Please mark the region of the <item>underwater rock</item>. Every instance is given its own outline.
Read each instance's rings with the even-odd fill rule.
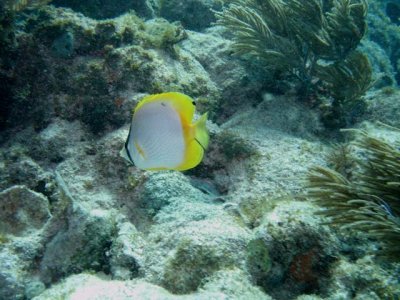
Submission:
[[[368,24],[368,34],[369,40],[373,41],[380,45],[384,50],[389,58],[393,67],[395,71],[395,76],[398,86],[400,83],[400,70],[397,62],[400,57],[400,33],[398,29],[399,25],[392,22],[389,17],[385,16],[383,12],[384,2],[388,3],[389,1],[374,1],[369,3]]]
[[[44,283],[39,280],[35,279],[28,281],[25,287],[25,294],[27,299],[32,299],[37,296],[41,294],[46,288],[44,284]]]
[[[131,170],[125,160],[120,156],[120,152],[126,140],[129,131],[129,127],[124,127],[109,133],[99,140],[96,144],[92,145],[87,149],[95,159],[94,163],[96,167],[97,175],[98,179],[104,179],[105,183],[109,178],[117,179],[112,188],[123,187],[127,187],[128,182],[132,185],[131,179],[133,179],[137,174],[138,184],[142,182],[145,178],[145,174],[140,171],[136,172]],[[130,117],[132,116],[127,116],[128,121]],[[130,193],[132,190],[129,186]]]
[[[168,1],[160,1],[159,7],[158,7],[160,15],[168,20],[173,21],[180,21],[185,28],[196,31],[200,31],[211,25],[211,23],[216,21],[214,11],[218,11],[222,9],[222,1],[214,0],[170,0]]]
[[[13,156],[18,153],[22,153],[19,151],[28,152],[27,148],[23,150],[16,146],[7,149],[0,165],[0,188],[5,189],[13,185],[25,185],[30,189],[43,194],[51,198],[55,191],[55,187],[54,178],[51,172],[46,171],[36,162],[31,158],[22,154],[17,157]]]
[[[291,201],[281,203],[273,210],[265,215],[260,226],[255,229],[252,243],[249,243],[247,264],[248,270],[256,284],[261,287],[270,295],[278,299],[290,299],[305,293],[310,294],[314,293],[319,294],[323,290],[330,277],[329,273],[338,251],[338,242],[331,232],[319,226],[318,217],[310,215],[310,211],[316,211],[318,208],[308,203]]]
[[[4,248],[1,244],[0,247],[0,299],[13,299],[20,300],[24,299],[24,277],[25,273],[22,268],[22,262],[18,257],[12,250]]]
[[[67,31],[54,40],[52,45],[52,49],[54,53],[58,56],[62,58],[66,58],[70,57],[73,53],[74,49],[74,37],[72,33]]]
[[[278,96],[270,94],[263,94],[263,101],[257,108],[258,111],[263,113],[265,122],[265,126],[298,137],[309,138],[322,132],[323,128],[320,119],[319,114],[306,105],[299,103],[295,96],[286,95],[284,96]]]
[[[166,260],[162,276],[162,285],[172,292],[180,294],[196,291],[207,278],[219,270],[243,264],[243,250],[247,242],[248,234],[245,229],[239,227],[232,222],[228,223],[222,219],[220,220],[212,220],[196,221],[189,223],[183,228],[169,235],[168,238],[176,243],[172,252]]]
[[[172,294],[163,288],[153,284],[141,281],[123,281],[111,280],[105,276],[100,274],[98,276],[86,274],[80,274],[71,276],[61,283],[55,285],[32,300],[76,299],[82,300],[103,299],[127,300],[134,299],[169,300],[177,300],[181,299],[190,300],[206,300],[210,299],[217,300],[225,300],[229,298],[222,292],[211,292],[203,291],[192,295],[180,296]]]
[[[102,271],[109,274],[109,252],[116,229],[115,219],[115,215],[113,211],[86,208],[75,202],[69,210],[69,215],[63,217],[68,219],[67,227],[59,230],[53,238],[46,244],[42,259],[40,263],[40,273],[42,280],[46,283],[50,283],[58,280],[64,276],[74,273],[78,273],[84,270],[89,270]]]
[[[253,68],[243,65],[238,58],[231,55],[231,41],[221,36],[221,31],[217,28],[210,28],[203,33],[193,32],[188,32],[188,38],[180,43],[181,47],[195,58],[209,75],[208,76],[220,90],[220,94],[217,101],[209,101],[213,99],[201,100],[199,104],[203,106],[211,113],[212,119],[217,119],[219,123],[225,121],[227,117],[260,101],[260,94],[262,93],[263,83],[266,80],[265,73],[262,73],[254,67]]]
[[[266,294],[259,288],[253,285],[247,273],[237,268],[231,268],[215,272],[207,281],[203,287],[202,290],[216,293],[222,291],[227,295],[228,299],[247,299],[268,300],[272,300],[272,298]]]
[[[398,25],[400,25],[400,4],[395,2],[389,1],[386,5],[386,14],[390,19],[392,22]]]
[[[98,1],[94,0],[82,1],[72,0],[53,0],[52,4],[59,7],[67,7],[72,9],[77,12],[79,12],[88,17],[96,19],[104,19],[116,17],[130,10],[134,10],[136,14],[140,16],[149,18],[154,16],[153,8],[149,0],[130,0],[114,1],[110,2],[106,0],[102,0]]]
[[[157,222],[148,237],[147,241],[145,266],[146,278],[152,282],[164,286],[171,292],[181,294],[197,291],[207,279],[219,270],[236,266],[243,266],[246,246],[249,236],[248,230],[240,225],[218,205],[202,201],[181,196],[172,198],[169,205],[162,208],[155,218]]]
[[[26,299],[27,291],[27,284],[31,281],[32,269],[35,264],[34,262],[40,255],[43,247],[41,235],[49,222],[51,215],[49,209],[49,201],[43,194],[35,192],[22,185],[17,185],[4,190],[0,192],[0,295],[0,299]],[[29,295],[35,294],[32,290]]]
[[[397,84],[395,76],[396,74],[394,66],[391,62],[389,56],[381,46],[375,42],[366,40],[361,43],[360,49],[367,55],[372,67],[375,80],[372,87],[375,89],[379,89],[385,87],[392,86],[396,86]]]
[[[122,125],[120,104],[123,102],[119,94],[121,88],[120,73],[106,64],[106,59],[110,59],[109,55],[113,47],[127,42],[136,43],[144,36],[138,37],[140,31],[138,27],[143,21],[132,14],[126,14],[120,18],[113,20],[97,22],[69,10],[50,6],[41,8],[40,12],[33,10],[28,12],[20,23],[21,35],[17,35],[18,42],[13,49],[13,53],[20,53],[5,59],[12,59],[15,77],[10,88],[8,102],[12,105],[7,116],[7,123],[9,127],[25,125],[33,120],[33,127],[37,130],[42,129],[48,125],[51,119],[55,116],[70,120],[81,119],[96,133],[109,127]]]
[[[368,106],[365,119],[372,122],[374,121],[378,121],[395,127],[400,128],[400,104],[398,100],[400,96],[400,89],[396,87],[387,87],[373,93],[369,94],[367,98],[367,102]]]
[[[323,164],[323,158],[326,148],[315,138],[315,133],[319,132],[320,125],[316,114],[313,114],[307,106],[302,104],[286,106],[282,101],[286,101],[286,97],[267,94],[264,101],[256,107],[240,110],[221,126],[221,130],[228,130],[237,136],[237,140],[245,141],[250,147],[240,143],[236,150],[242,149],[252,149],[250,153],[257,153],[244,158],[236,157],[231,161],[223,161],[222,167],[217,168],[216,163],[213,169],[205,169],[204,173],[211,177],[220,190],[227,194],[224,198],[237,204],[250,198],[274,199],[291,194],[297,194],[302,189],[302,185],[298,179],[305,173],[310,166],[317,164]],[[216,159],[210,163],[222,161],[216,157],[217,153],[212,152],[213,142],[219,139],[211,137],[210,152],[205,157],[205,163],[209,156]],[[294,124],[284,121],[293,120]],[[288,99],[289,104],[295,100]],[[303,135],[304,139],[297,136]],[[215,145],[219,147],[224,144]]]
[[[180,91],[190,95],[199,102],[217,103],[220,96],[218,88],[200,62],[187,50],[180,46],[181,41],[188,36],[182,27],[161,19],[156,19],[145,22],[132,13],[127,13],[117,18],[98,21],[83,16],[68,9],[46,6],[38,10],[27,11],[20,23],[21,35],[17,36],[18,43],[14,46],[13,69],[15,79],[10,87],[8,103],[12,106],[7,114],[8,127],[31,125],[37,131],[47,127],[55,116],[70,121],[78,119],[86,125],[93,134],[100,134],[121,126],[128,121],[127,115],[132,108],[132,96],[145,93],[157,93],[171,90]],[[209,110],[210,104],[200,111]]]
[[[143,188],[141,197],[141,201],[146,208],[154,212],[157,212],[165,206],[171,203],[172,199],[175,197],[184,197],[192,201],[202,197],[202,193],[191,185],[189,179],[179,172],[169,172],[149,173],[147,179],[143,185]]]
[[[37,232],[37,233],[22,237],[14,237],[11,235],[5,235],[0,232],[0,299],[11,299],[15,300],[30,299],[42,292],[45,288],[43,283],[37,278],[36,261],[42,255],[43,245],[40,236],[41,232]]]
[[[29,153],[31,157],[45,165],[57,163],[61,162],[69,157],[74,155],[76,145],[85,140],[86,137],[81,124],[78,122],[71,122],[58,118],[54,118],[50,124],[35,136],[35,142],[30,145]]]
[[[366,256],[353,262],[346,260],[342,260],[337,263],[331,271],[332,275],[329,284],[331,292],[330,298],[335,299],[345,299],[349,298],[358,299],[369,299],[373,300],[384,299],[395,299],[399,297],[400,293],[400,287],[397,276],[392,274],[394,274],[399,272],[398,266],[387,264],[383,266],[376,264],[371,256]]]
[[[146,22],[145,29],[148,36],[148,40],[150,44],[159,49],[168,49],[174,51],[170,48],[175,44],[184,39],[188,37],[183,27],[178,23],[171,23],[164,19],[160,18],[156,18],[150,20]]]
[[[48,199],[44,196],[29,189],[25,186],[14,186],[1,192],[0,193],[0,232],[3,234],[8,234],[16,236],[22,236],[30,234],[36,230],[41,229],[50,218],[51,216],[49,209]]]
[[[141,269],[143,266],[143,250],[145,243],[143,238],[134,225],[128,222],[123,222],[122,224],[118,224],[118,232],[117,236],[113,242],[110,251],[111,258],[110,261],[110,271],[114,279],[124,280],[128,280],[139,276],[144,271]]]

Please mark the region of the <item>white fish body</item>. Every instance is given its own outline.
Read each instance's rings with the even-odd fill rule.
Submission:
[[[179,93],[166,93],[149,96],[143,99],[138,105],[133,115],[131,124],[129,134],[124,147],[121,152],[121,155],[140,169],[151,170],[163,170],[167,169],[178,170],[185,170],[196,166],[202,159],[204,151],[208,144],[208,134],[205,125],[207,114],[203,115],[197,123],[191,124],[194,112],[194,105],[190,97]]]

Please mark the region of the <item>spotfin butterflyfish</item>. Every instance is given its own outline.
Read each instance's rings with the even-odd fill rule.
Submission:
[[[201,162],[209,141],[209,135],[206,127],[207,113],[203,114],[199,119],[193,122],[193,118],[195,110],[195,103],[192,98],[184,94],[176,92],[170,92],[146,96],[139,102],[133,112],[132,120],[128,136],[120,155],[140,169],[149,170],[177,170],[181,171],[193,168]]]

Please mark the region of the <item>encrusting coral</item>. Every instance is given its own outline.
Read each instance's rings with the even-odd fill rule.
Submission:
[[[369,236],[382,242],[383,246],[379,254],[394,260],[399,260],[400,246],[399,242],[400,236],[400,154],[398,142],[392,145],[380,139],[371,136],[364,130],[351,130],[357,132],[357,137],[353,144],[360,150],[361,157],[355,160],[356,165],[353,170],[353,180],[349,180],[337,172],[328,168],[314,167],[308,175],[308,196],[325,209],[321,211],[322,215],[330,217],[330,223],[346,228],[351,228],[366,232]]]
[[[318,93],[318,89],[333,90],[326,93],[333,99],[329,106],[331,111],[327,115],[332,114],[336,116],[351,111],[354,105],[370,86],[371,78],[371,67],[365,55],[355,50],[366,31],[366,22],[367,4],[365,0],[340,0],[328,1],[308,0],[304,1],[294,0],[235,0],[222,13],[217,13],[218,23],[229,29],[234,34],[234,42],[232,46],[236,54],[245,55],[261,63],[263,67],[275,73],[286,74],[290,80],[295,78],[299,85],[298,90],[299,96],[304,99],[309,99],[310,95]],[[349,83],[344,86],[345,94],[339,94],[337,87],[339,81]],[[344,120],[338,124],[330,124],[328,119],[328,127],[340,127],[344,125]]]

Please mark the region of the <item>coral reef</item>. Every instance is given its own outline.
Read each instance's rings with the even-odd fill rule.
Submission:
[[[29,34],[16,37],[18,46],[12,51],[18,54],[8,72],[12,74],[9,95],[4,101],[14,103],[13,111],[5,111],[3,119],[10,128],[24,120],[27,123],[32,121],[38,129],[45,127],[53,116],[59,116],[68,119],[78,118],[88,125],[92,132],[100,133],[107,129],[121,126],[128,115],[125,107],[129,93],[146,91],[151,93],[166,90],[192,90],[196,81],[196,90],[190,94],[211,98],[219,96],[217,90],[209,80],[199,64],[185,51],[176,52],[172,46],[186,37],[182,28],[161,20],[155,20],[145,23],[131,12],[114,20],[96,21],[86,18],[81,22],[78,14],[58,8],[45,7],[40,10],[40,18],[36,17],[37,12],[33,11],[25,15],[19,26],[22,31],[26,30]],[[167,69],[160,62],[168,60],[172,56],[178,59],[174,67]],[[47,99],[46,90],[51,87],[54,97]],[[195,78],[184,74],[188,72],[199,75]],[[39,70],[50,70],[47,72],[39,72]],[[159,48],[162,52],[152,49]]]
[[[43,1],[2,1],[0,5],[20,3],[20,8],[0,10],[0,126],[0,299],[167,299],[397,299],[399,294],[398,264],[377,259],[371,254],[379,250],[395,259],[397,247],[383,237],[395,227],[387,226],[383,234],[382,220],[374,219],[368,226],[357,221],[359,230],[345,231],[322,225],[327,221],[316,202],[306,201],[304,175],[315,165],[334,167],[341,175],[333,174],[343,182],[333,187],[350,187],[374,177],[376,185],[360,184],[354,209],[370,217],[369,210],[387,213],[372,216],[397,223],[398,207],[386,191],[397,193],[397,180],[384,181],[386,175],[397,176],[397,131],[390,129],[377,132],[376,127],[364,127],[368,134],[349,144],[343,141],[335,150],[331,142],[321,138],[324,129],[321,116],[332,124],[358,122],[361,117],[397,126],[400,121],[394,63],[384,52],[391,48],[365,39],[358,48],[365,26],[365,4],[360,1],[254,1],[258,3],[283,5],[293,21],[280,24],[292,30],[289,38],[272,23],[281,20],[278,13],[266,19],[246,9],[256,23],[270,29],[280,41],[270,46],[288,42],[298,55],[288,57],[289,65],[266,72],[257,53],[249,63],[250,52],[238,57],[231,49],[237,45],[234,35],[215,23],[214,11],[229,10],[248,1],[201,0],[85,2],[55,0],[48,5]],[[177,90],[192,96],[199,112],[209,111],[210,146],[201,165],[184,173],[168,171],[143,171],[127,164],[119,155],[129,130],[132,109],[146,94]],[[378,85],[360,101],[371,77],[378,78]],[[360,51],[367,52],[372,62],[372,77],[364,55]],[[319,172],[318,181],[332,187]],[[390,1],[380,2],[382,13]],[[379,142],[371,136],[382,136],[386,143]],[[390,167],[379,167],[382,157]],[[329,120],[334,105],[339,108]],[[370,225],[380,225],[378,232]]]

